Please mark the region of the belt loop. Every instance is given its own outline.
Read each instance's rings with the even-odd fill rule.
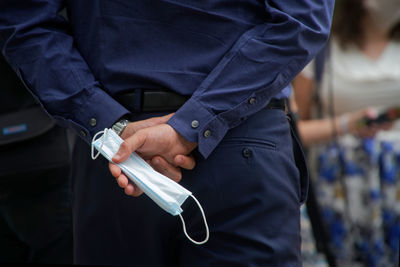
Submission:
[[[291,113],[290,99],[289,98],[285,98],[284,101],[285,109],[285,113],[287,114]]]
[[[133,106],[134,110],[132,111],[136,112],[140,112],[142,111],[143,103],[143,90],[141,89],[134,89],[135,96]]]

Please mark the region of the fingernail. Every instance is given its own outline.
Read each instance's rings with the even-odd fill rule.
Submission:
[[[119,154],[115,154],[113,158],[113,160],[118,161],[122,158],[121,157]]]

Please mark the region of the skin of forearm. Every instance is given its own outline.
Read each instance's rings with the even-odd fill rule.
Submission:
[[[308,146],[321,143],[327,142],[333,139],[334,135],[334,127],[338,135],[342,134],[338,125],[339,123],[337,118],[335,118],[332,124],[332,119],[328,118],[329,119],[309,120],[300,120],[298,123],[298,127],[301,138],[304,146]]]

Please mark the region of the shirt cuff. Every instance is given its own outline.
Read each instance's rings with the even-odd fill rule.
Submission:
[[[205,159],[207,158],[226,134],[229,128],[227,124],[217,116],[193,98],[191,98],[175,113],[167,123],[172,127],[188,141],[198,143],[198,149]]]
[[[79,104],[74,107],[71,107],[71,113],[66,120],[66,116],[54,116],[58,123],[64,126],[73,128],[76,133],[88,143],[90,144],[94,135],[98,132],[106,128],[110,128],[118,119],[130,113],[129,111],[116,101],[109,95],[100,88],[91,89],[93,90],[86,90],[86,96],[82,97]]]

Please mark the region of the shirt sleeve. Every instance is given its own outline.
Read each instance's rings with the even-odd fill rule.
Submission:
[[[200,153],[205,157],[211,153],[224,136],[228,130],[238,125],[245,119],[266,106],[272,98],[284,88],[289,85],[291,81],[317,53],[323,46],[329,37],[334,1],[308,0],[299,1],[295,0],[286,1],[276,0],[266,1],[265,22],[252,28],[241,36],[230,50],[215,67],[202,83],[192,96],[174,115],[168,123],[180,133],[187,140],[198,143]]]
[[[6,59],[17,73],[33,96],[40,102],[45,110],[62,126],[72,128],[89,143],[94,133],[109,127],[124,115],[130,113],[111,97],[94,78],[87,64],[75,46],[72,37],[69,33],[69,23],[58,13],[62,8],[63,0],[37,0],[33,1],[19,0],[1,0],[0,5],[0,46]]]

